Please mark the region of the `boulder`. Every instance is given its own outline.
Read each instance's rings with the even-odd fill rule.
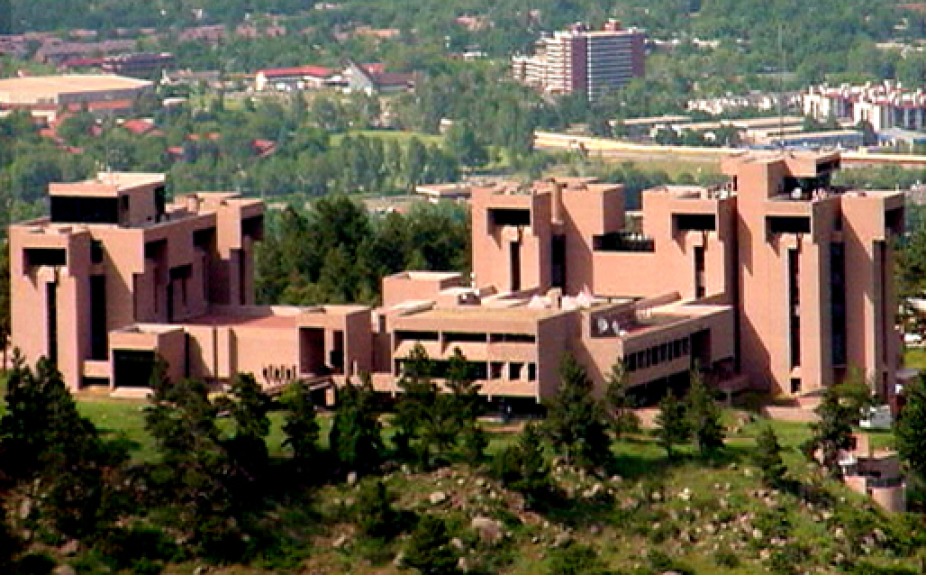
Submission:
[[[358,480],[358,475],[356,471],[352,471],[347,474],[346,482],[347,481],[348,486],[355,486]]]
[[[501,523],[488,517],[482,516],[475,516],[471,523],[471,527],[476,530],[482,542],[495,543],[501,540],[503,536]]]
[[[429,497],[429,500],[432,505],[438,505],[446,501],[447,497],[446,493],[439,491],[432,492]]]
[[[69,565],[63,564],[56,567],[52,572],[53,575],[77,575],[76,569]]]

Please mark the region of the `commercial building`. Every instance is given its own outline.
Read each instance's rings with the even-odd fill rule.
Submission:
[[[55,112],[63,110],[76,111],[85,109],[93,113],[108,114],[127,112],[133,109],[140,97],[153,92],[153,82],[113,75],[54,75],[0,79],[0,110],[23,109],[35,112]]]
[[[260,91],[277,91],[290,92],[324,88],[338,73],[334,70],[319,66],[306,65],[294,67],[267,69],[258,71],[255,77],[255,90]]]
[[[438,378],[457,349],[464,354],[486,397],[539,400],[557,392],[559,359],[568,350],[582,363],[599,390],[616,361],[625,363],[635,393],[655,400],[671,385],[684,385],[693,366],[712,372],[728,391],[750,386],[783,395],[804,396],[839,381],[851,365],[863,368],[882,395],[892,397],[899,350],[894,325],[893,238],[903,231],[904,198],[901,192],[854,192],[833,188],[829,179],[840,163],[839,155],[789,154],[736,155],[722,163],[729,183],[715,188],[667,186],[643,192],[641,227],[628,222],[623,187],[586,178],[559,178],[532,183],[477,186],[471,190],[473,274],[410,271],[384,278],[381,307],[347,306],[290,307],[253,305],[253,243],[262,237],[262,202],[224,194],[190,194],[165,203],[161,175],[103,174],[91,182],[51,185],[51,217],[10,227],[13,342],[31,361],[43,355],[55,358],[72,388],[99,383],[115,388],[144,387],[156,353],[168,360],[173,377],[191,376],[219,382],[246,370],[270,389],[301,378],[323,387],[367,371],[377,390],[393,394],[409,351],[421,344],[436,364]]]
[[[636,28],[623,29],[618,21],[610,20],[602,30],[591,31],[583,24],[575,24],[569,31],[556,31],[552,37],[542,38],[536,45],[534,56],[515,56],[512,61],[514,78],[550,94],[564,94],[579,93],[587,95],[589,101],[595,101],[607,92],[616,90],[631,80],[645,75],[645,32]]]
[[[870,123],[875,132],[879,132],[892,128],[900,128],[910,130],[926,130],[926,93],[921,89],[912,90],[904,88],[899,82],[886,81],[881,84],[850,85],[844,84],[837,87],[826,85],[811,87],[802,97],[803,113],[820,121],[834,120],[846,120],[855,125],[863,121]]]

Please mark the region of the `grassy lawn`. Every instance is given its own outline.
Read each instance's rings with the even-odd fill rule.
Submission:
[[[908,348],[904,351],[903,360],[904,367],[912,368],[922,370],[926,370],[926,348]]]
[[[432,144],[441,145],[443,142],[443,137],[439,135],[428,134],[420,132],[389,130],[353,130],[343,134],[333,134],[331,137],[331,146],[338,146],[346,135],[353,137],[362,135],[367,138],[378,138],[386,141],[395,140],[402,146],[406,146],[412,138],[418,138],[423,144],[428,145]]]

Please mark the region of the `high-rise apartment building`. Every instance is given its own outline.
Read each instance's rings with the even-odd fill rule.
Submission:
[[[512,63],[515,78],[551,94],[583,93],[593,102],[609,91],[616,90],[634,78],[645,76],[645,32],[635,28],[623,29],[618,21],[610,20],[602,30],[591,31],[583,24],[575,24],[569,31],[556,31],[552,37],[543,38],[537,43],[535,54],[529,57],[519,56],[514,57]]]

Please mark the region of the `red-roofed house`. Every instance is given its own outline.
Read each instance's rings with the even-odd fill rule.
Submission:
[[[323,88],[335,75],[337,71],[321,66],[307,65],[303,66],[271,69],[259,70],[255,78],[255,87],[257,91],[297,91]]]
[[[154,120],[149,119],[131,119],[133,120],[128,120],[122,123],[121,127],[135,135],[141,136],[151,133],[155,128]]]

